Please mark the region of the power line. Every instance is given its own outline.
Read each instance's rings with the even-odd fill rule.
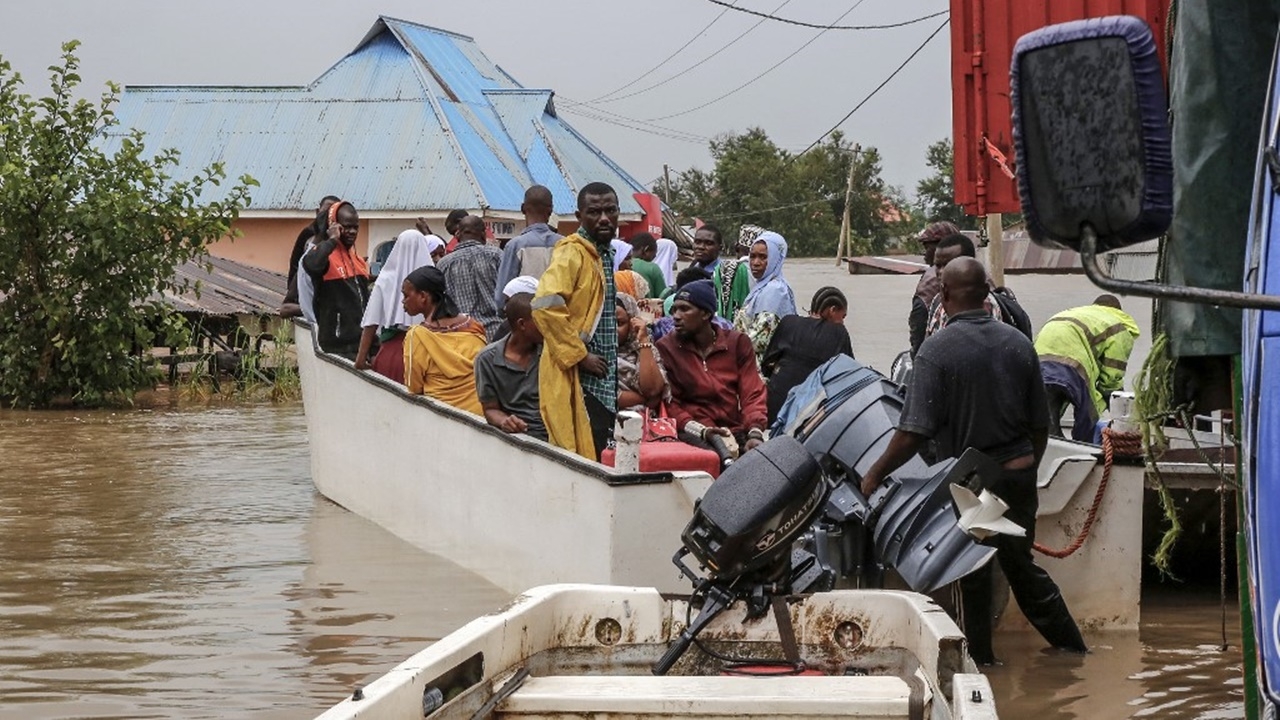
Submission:
[[[731,90],[717,97],[694,107],[675,113],[654,118],[650,118],[649,121],[663,120],[686,115],[714,104],[733,95],[758,81],[781,66],[805,49],[824,35],[827,30],[822,30],[794,51],[761,73]],[[837,23],[862,4],[866,0],[860,0],[843,13],[836,19]]]
[[[792,157],[792,161],[817,146],[824,139],[835,131],[902,71],[949,23],[949,17],[933,31],[890,75],[875,88],[841,119],[798,154]]]
[[[627,118],[623,116],[612,116],[573,107],[568,107],[564,112],[631,130],[696,144],[705,144],[711,141],[710,137],[703,136],[662,126],[655,125],[631,118]]]
[[[736,6],[722,0],[707,0],[711,3],[740,12],[767,19],[798,26],[824,30],[872,30],[889,29],[907,26],[947,14],[949,10],[940,11],[935,13],[896,23],[876,25],[822,25],[795,20]]]
[[[725,8],[691,38],[681,46],[653,67],[625,84],[586,102],[592,103],[601,101],[630,87],[661,68],[701,37],[725,15],[729,12],[731,6]]]
[[[607,99],[602,102],[611,103],[639,95],[671,82],[681,77],[716,57],[734,45],[760,26],[766,22],[762,18],[746,30],[705,58],[679,72],[656,83],[627,94]],[[780,10],[789,4],[792,0],[785,0],[776,7],[773,12]]]

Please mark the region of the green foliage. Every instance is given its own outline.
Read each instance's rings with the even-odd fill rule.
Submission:
[[[887,186],[881,177],[881,157],[875,148],[857,148],[837,133],[809,152],[799,157],[779,147],[758,127],[742,133],[719,136],[709,146],[716,166],[709,172],[693,168],[679,173],[669,188],[656,188],[685,219],[697,218],[719,225],[729,243],[744,223],[772,229],[787,237],[790,256],[834,255],[845,204],[845,194],[851,163],[854,170],[853,194],[850,204],[852,233],[855,243],[854,253],[880,251],[900,232],[901,192]]]
[[[226,178],[222,166],[215,164],[188,180],[175,180],[167,174],[178,161],[177,150],[167,149],[148,156],[141,133],[121,131],[113,111],[120,89],[111,83],[96,103],[72,97],[80,81],[75,41],[64,44],[61,64],[50,67],[50,95],[37,99],[22,92],[22,79],[0,58],[0,400],[13,405],[46,406],[57,400],[89,405],[130,400],[134,391],[154,384],[155,372],[144,356],[154,345],[184,345],[185,325],[160,299],[172,286],[173,269],[185,261],[204,257],[208,243],[231,234],[231,224],[249,201],[248,186],[256,183],[246,175],[218,201],[206,202],[201,198]],[[109,139],[114,154],[103,151]]]
[[[960,205],[954,203],[954,156],[951,138],[945,138],[930,145],[926,151],[926,163],[934,174],[917,182],[916,191],[918,212],[925,223],[944,221],[951,221],[963,230],[977,230],[976,218],[966,215]]]

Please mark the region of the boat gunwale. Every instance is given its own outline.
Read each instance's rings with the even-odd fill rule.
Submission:
[[[398,397],[405,402],[428,409],[451,420],[459,421],[508,443],[591,477],[613,487],[652,484],[669,484],[675,481],[676,472],[652,472],[618,473],[608,466],[578,456],[527,435],[508,433],[490,425],[483,418],[425,395],[411,395],[403,386],[377,373],[355,369],[353,362],[323,351],[319,347],[314,325],[303,318],[293,318],[294,326],[306,329],[311,341],[311,351],[315,358],[333,365],[358,378]]]

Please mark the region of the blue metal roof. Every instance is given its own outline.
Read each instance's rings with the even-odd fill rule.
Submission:
[[[336,194],[366,211],[448,210],[456,207],[518,211],[525,188],[537,182],[551,189],[558,214],[571,214],[576,207],[576,188],[596,180],[616,187],[623,213],[642,212],[631,194],[646,189],[555,115],[552,91],[525,89],[486,57],[470,37],[399,20],[381,17],[357,47],[307,87],[126,87],[116,112],[121,123],[105,133],[106,150],[114,150],[131,129],[142,130],[152,151],[172,146],[181,152],[180,166],[171,175],[188,178],[212,162],[222,162],[231,178],[248,173],[261,184],[253,190],[253,210],[310,210],[321,195]]]

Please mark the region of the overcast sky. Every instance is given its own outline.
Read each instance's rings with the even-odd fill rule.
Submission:
[[[832,126],[892,72],[945,18],[887,30],[826,32],[765,20],[728,10],[705,0],[384,0],[368,2],[325,0],[7,0],[5,21],[0,24],[0,54],[22,74],[32,95],[47,89],[45,68],[57,60],[61,41],[81,39],[82,78],[94,94],[108,79],[124,84],[300,85],[309,83],[353,49],[380,14],[473,36],[481,49],[525,87],[554,89],[560,114],[645,184],[660,176],[664,162],[675,170],[712,165],[705,138],[758,125],[782,146],[799,151]],[[944,29],[896,78],[841,127],[851,140],[881,149],[886,180],[914,196],[915,183],[927,174],[923,156],[927,144],[950,135],[949,29]],[[817,24],[886,24],[946,10],[947,0],[737,0],[738,6]],[[690,44],[661,67],[628,86],[692,39]],[[744,88],[699,110],[685,112],[745,84]],[[754,79],[798,49],[798,53],[759,79]],[[595,99],[626,86],[608,102]],[[612,117],[607,123],[576,112]],[[745,33],[741,39],[710,59],[705,59]],[[662,134],[638,131],[625,125],[645,127]]]

